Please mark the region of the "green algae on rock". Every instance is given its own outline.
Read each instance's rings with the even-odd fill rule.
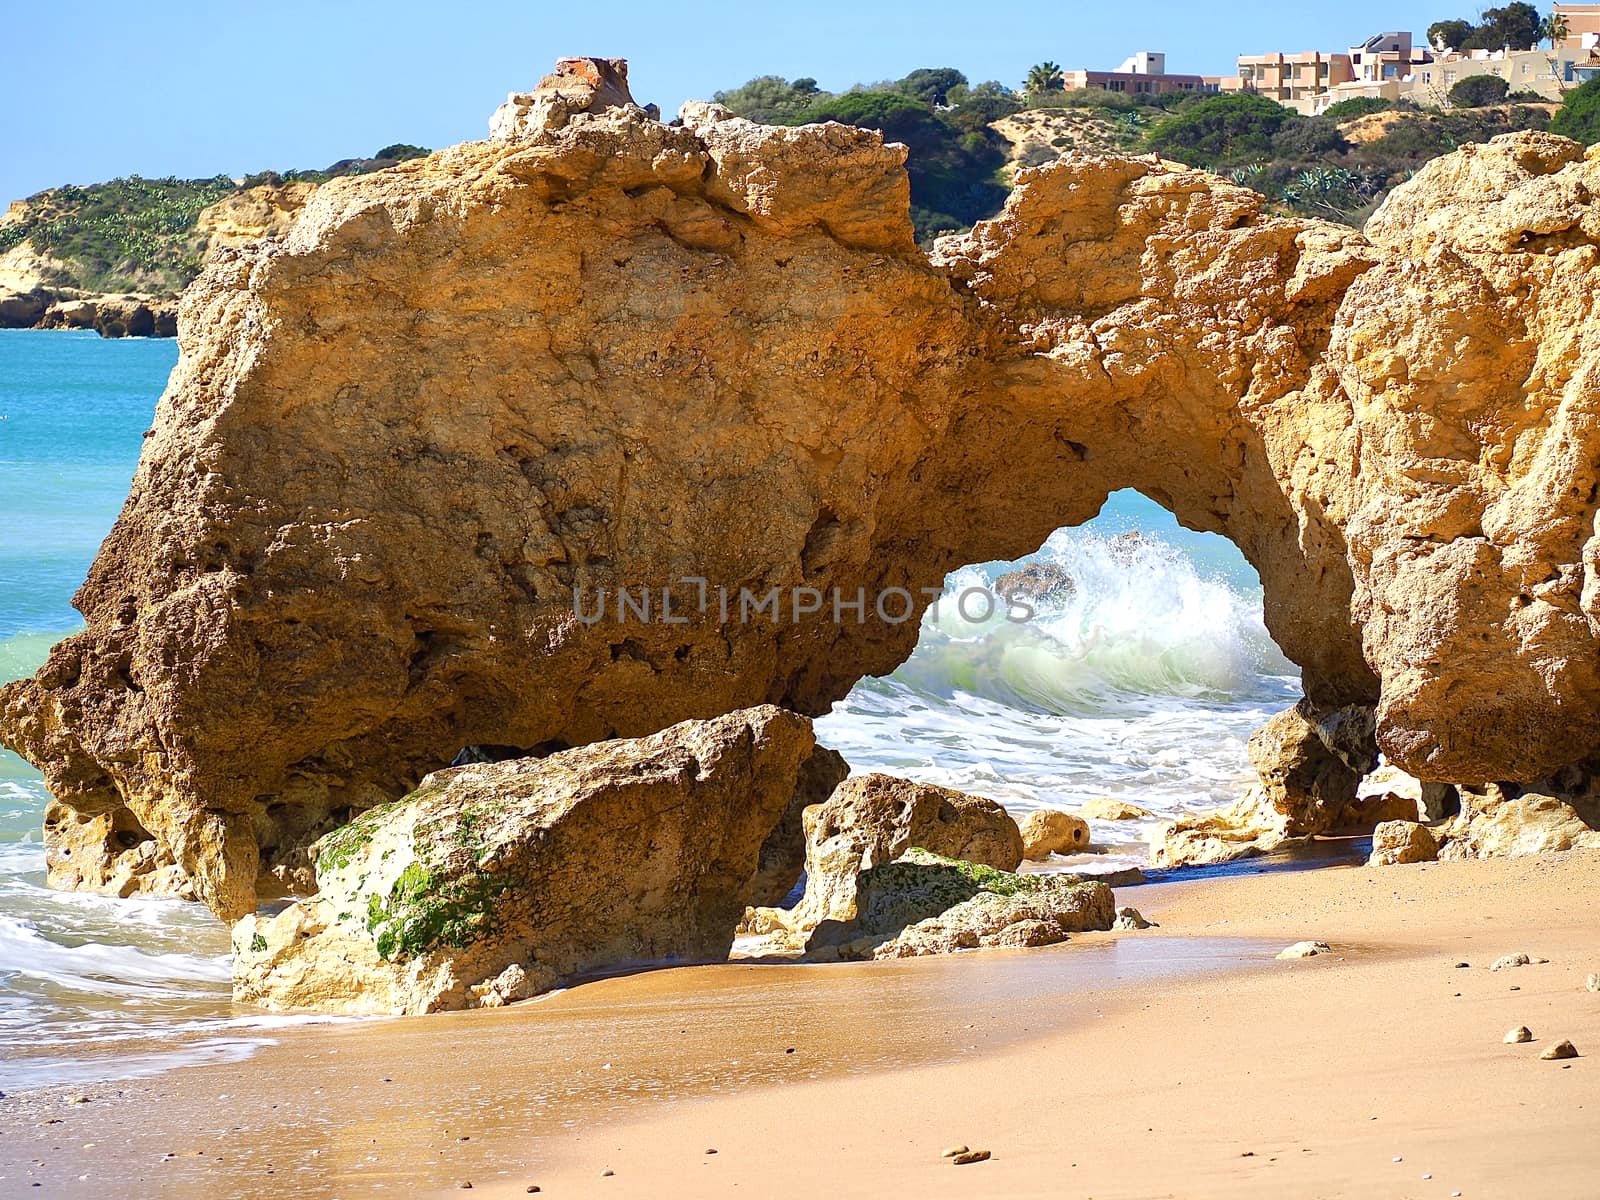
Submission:
[[[1065,941],[1074,932],[1110,929],[1115,917],[1112,891],[1105,884],[1073,875],[1015,873],[913,849],[898,860],[862,871],[857,882],[857,914],[853,921],[824,921],[812,934],[807,949],[810,957],[873,958],[912,957],[982,947],[1033,947]]]

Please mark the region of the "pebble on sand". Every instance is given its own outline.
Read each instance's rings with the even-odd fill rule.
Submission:
[[[1531,1030],[1525,1026],[1519,1026],[1510,1030],[1503,1039],[1506,1044],[1521,1044],[1530,1042],[1534,1039]]]
[[[1530,965],[1533,960],[1524,952],[1510,955],[1503,956],[1495,961],[1491,966],[1491,971],[1496,971]]]
[[[945,1149],[942,1153],[942,1157],[949,1158],[968,1152],[969,1148],[966,1144],[959,1144]]]
[[[1540,1054],[1540,1059],[1547,1061],[1559,1061],[1580,1057],[1579,1053],[1573,1043],[1569,1040],[1563,1040],[1547,1047]]]
[[[1600,974],[1592,973],[1587,976],[1586,985],[1588,991],[1596,993],[1600,993]]]
[[[1281,960],[1288,960],[1306,958],[1331,953],[1331,947],[1326,943],[1318,941],[1301,941],[1290,946],[1279,953],[1276,957]]]
[[[965,1165],[985,1161],[990,1158],[990,1151],[983,1149],[970,1150],[954,1155],[951,1160],[954,1165]]]

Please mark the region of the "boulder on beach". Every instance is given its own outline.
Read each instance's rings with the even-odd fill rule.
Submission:
[[[1399,865],[1433,861],[1438,857],[1439,845],[1433,833],[1427,826],[1412,820],[1395,820],[1378,824],[1373,835],[1373,847],[1369,860],[1370,866]]]
[[[798,785],[782,818],[761,846],[757,874],[748,903],[753,906],[776,906],[785,900],[804,876],[807,848],[804,812],[809,807],[826,802],[849,772],[848,763],[837,752],[819,745],[803,767]]]
[[[1249,738],[1248,753],[1260,781],[1262,799],[1286,819],[1285,833],[1293,837],[1325,832],[1339,824],[1346,809],[1355,799],[1362,779],[1379,764],[1371,707],[1360,705],[1327,708],[1303,699],[1293,707],[1275,715]]]
[[[315,848],[318,894],[273,916],[246,916],[234,928],[235,998],[273,1008],[365,1013],[413,1013],[503,1004],[550,989],[585,973],[623,966],[725,960],[757,869],[760,848],[789,805],[815,749],[809,720],[766,705],[706,721],[688,721],[646,738],[607,741],[538,758],[472,765],[437,772],[403,800],[380,806],[320,841]]]
[[[1438,830],[1443,844],[1438,856],[1445,861],[1491,857],[1517,857],[1581,849],[1600,849],[1600,804],[1587,791],[1579,801],[1533,790],[1511,795],[1500,785],[1492,784],[1480,789],[1461,789],[1461,812]]]
[[[1055,809],[1039,809],[1027,813],[1018,824],[1022,839],[1024,859],[1031,861],[1044,861],[1054,854],[1071,854],[1083,852],[1090,847],[1090,832],[1086,821],[1080,817]]]
[[[1162,824],[1150,835],[1151,863],[1158,868],[1212,865],[1272,852],[1293,843],[1287,832],[1287,818],[1267,802],[1259,787],[1252,789],[1231,805],[1220,809],[1185,815]]]
[[[1063,874],[1015,874],[914,849],[899,859],[861,871],[857,882],[857,912],[847,921],[826,920],[813,931],[807,945],[807,957],[852,959],[914,957],[982,947],[1031,947],[1060,943],[1076,932],[1110,929],[1115,919],[1113,893],[1105,884]]]
[[[858,877],[863,870],[895,861],[911,848],[1004,871],[1016,870],[1023,858],[1023,839],[1016,823],[999,803],[947,788],[874,773],[845,780],[824,804],[807,809],[804,815],[806,839],[806,891],[788,924],[795,932],[807,930],[826,920],[848,920],[856,914]]]

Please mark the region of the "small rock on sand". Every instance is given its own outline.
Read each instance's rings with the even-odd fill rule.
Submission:
[[[1491,966],[1491,971],[1496,971],[1530,965],[1533,961],[1525,952],[1503,956],[1495,961]]]
[[[1279,953],[1276,957],[1281,960],[1288,960],[1306,958],[1331,953],[1331,947],[1326,943],[1318,941],[1304,941],[1293,944]]]
[[[953,1156],[951,1160],[954,1165],[965,1165],[985,1161],[990,1158],[990,1151],[981,1149],[979,1150],[968,1150]]]
[[[1084,802],[1077,811],[1079,817],[1113,821],[1127,821],[1153,819],[1154,813],[1133,804],[1109,798],[1095,798]]]
[[[1587,976],[1586,985],[1588,991],[1594,993],[1600,993],[1600,974],[1592,973]]]
[[[1525,1026],[1518,1026],[1509,1031],[1502,1040],[1507,1044],[1521,1044],[1530,1042],[1534,1039],[1531,1030]]]
[[[1155,927],[1155,923],[1150,922],[1143,917],[1136,908],[1128,907],[1118,908],[1116,918],[1112,926],[1112,931],[1127,931],[1140,930]]]
[[[945,1149],[942,1153],[942,1157],[947,1158],[953,1158],[961,1154],[968,1153],[969,1147],[964,1144],[959,1144]]]
[[[1540,1054],[1540,1059],[1547,1061],[1560,1061],[1579,1057],[1579,1053],[1572,1042],[1568,1040],[1563,1040],[1547,1047]]]

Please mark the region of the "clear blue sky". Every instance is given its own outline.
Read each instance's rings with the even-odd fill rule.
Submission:
[[[683,0],[674,3],[514,0],[482,3],[205,0],[191,3],[78,2],[5,4],[7,117],[0,125],[0,203],[66,182],[89,183],[125,174],[197,176],[324,165],[396,142],[440,146],[485,135],[487,117],[508,91],[530,87],[558,55],[589,54],[629,58],[635,97],[668,110],[759,74],[816,77],[824,88],[900,76],[919,66],[956,66],[975,81],[995,77],[1015,86],[1031,63],[1050,58],[1069,68],[1114,66],[1137,49],[1164,50],[1171,72],[1229,72],[1238,53],[1342,47],[1385,29],[1423,30],[1436,19],[1476,13],[1478,3],[1348,1],[1332,4],[1242,3],[1237,0],[1146,0],[1136,3],[813,0],[784,4]]]

